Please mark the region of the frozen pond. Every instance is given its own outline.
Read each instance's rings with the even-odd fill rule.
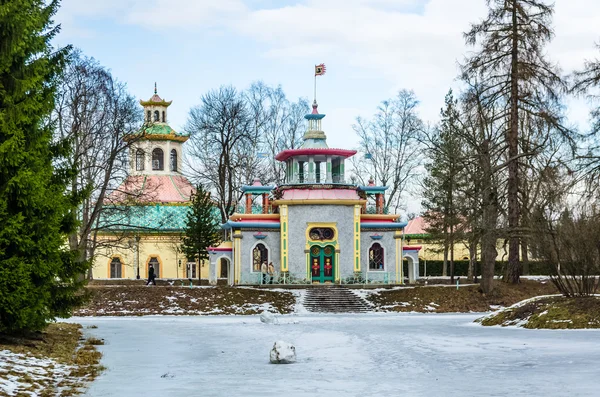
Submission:
[[[207,317],[76,318],[69,321],[98,325],[98,329],[86,329],[87,334],[105,339],[105,345],[98,348],[104,353],[102,364],[108,368],[90,387],[87,396],[162,396],[450,396],[600,396],[600,331],[539,331],[482,327],[471,323],[478,315],[388,315],[366,314],[349,316],[339,315],[326,316],[308,315],[279,317],[279,325],[262,324],[257,317],[212,316]],[[284,340],[296,344],[298,363],[289,365],[269,365],[269,352],[275,340]]]

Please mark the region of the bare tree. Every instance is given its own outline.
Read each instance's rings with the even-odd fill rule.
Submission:
[[[396,97],[382,102],[372,119],[368,120],[358,117],[353,128],[360,140],[359,147],[360,155],[353,157],[351,162],[354,169],[353,180],[365,185],[371,176],[383,185],[391,187],[386,193],[386,206],[396,214],[401,207],[402,195],[416,175],[416,169],[421,165],[422,159],[420,153],[420,136],[423,132],[424,126],[417,113],[418,101],[413,91],[401,90]]]
[[[279,185],[285,181],[285,164],[274,159],[281,150],[298,148],[302,141],[302,136],[305,130],[304,116],[309,110],[308,100],[302,98],[292,103],[287,99],[281,86],[273,88],[266,85],[262,82],[254,82],[244,94],[245,99],[249,107],[259,138],[258,146],[261,154],[260,158],[264,164],[264,181]]]
[[[119,82],[112,77],[109,71],[92,58],[87,58],[77,50],[72,56],[71,61],[62,79],[57,95],[55,108],[52,117],[56,127],[55,135],[57,140],[67,140],[73,144],[73,154],[64,160],[76,171],[71,177],[70,192],[74,197],[82,198],[83,202],[78,211],[73,214],[79,225],[77,232],[68,236],[71,249],[78,252],[80,261],[89,261],[94,257],[97,247],[102,244],[114,245],[118,243],[118,239],[105,240],[99,241],[98,231],[109,229],[112,225],[100,221],[106,212],[110,194],[117,188],[126,175],[128,164],[127,154],[130,147],[140,135],[142,124],[142,115],[133,97],[127,92],[125,84]]]
[[[190,165],[195,181],[203,184],[216,193],[212,197],[218,204],[221,216],[221,221],[225,222],[236,210],[237,204],[242,195],[241,185],[251,182],[251,177],[257,175],[260,163],[256,155],[258,147],[260,129],[256,127],[256,121],[253,117],[244,96],[231,86],[223,86],[202,96],[200,105],[191,109],[185,130],[191,135],[191,144],[188,148],[193,160]]]
[[[583,142],[585,145],[577,156],[580,173],[587,183],[587,192],[590,198],[598,196],[597,192],[600,191],[600,142],[598,137],[600,129],[600,59],[596,58],[591,60],[585,60],[583,69],[575,72],[572,77],[573,82],[570,90],[576,94],[584,96],[588,99],[592,106],[590,113],[592,123],[589,132],[584,135],[585,139]],[[600,50],[600,44],[596,44],[596,48]]]
[[[489,10],[487,18],[477,24],[472,25],[470,31],[465,34],[467,44],[477,45],[481,48],[469,57],[463,66],[463,72],[472,77],[478,77],[485,88],[481,94],[486,102],[493,102],[504,111],[500,116],[504,123],[505,143],[508,149],[507,210],[509,250],[506,280],[513,283],[518,282],[522,269],[519,257],[520,220],[519,197],[519,166],[517,160],[520,156],[519,147],[519,116],[526,113],[533,117],[544,119],[546,123],[553,125],[555,130],[568,136],[568,132],[561,124],[562,118],[555,105],[560,98],[560,92],[564,85],[557,67],[547,60],[544,47],[553,37],[551,22],[554,6],[539,0],[487,0]],[[532,155],[536,153],[535,149],[525,155]]]
[[[503,110],[497,108],[493,102],[486,102],[482,93],[486,90],[477,81],[473,82],[466,80],[469,88],[463,95],[462,101],[464,126],[457,130],[466,146],[464,153],[468,154],[464,159],[466,167],[472,172],[468,174],[467,184],[473,187],[465,192],[471,203],[481,206],[470,208],[465,219],[466,225],[471,231],[473,240],[481,240],[482,275],[480,286],[483,293],[491,293],[494,288],[493,280],[497,251],[498,226],[500,209],[500,202],[498,194],[499,174],[508,165],[501,162],[504,152],[502,124],[499,120],[499,114]]]

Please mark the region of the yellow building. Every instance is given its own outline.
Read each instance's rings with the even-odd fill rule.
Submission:
[[[444,255],[443,245],[436,241],[431,240],[426,230],[427,226],[423,217],[419,216],[409,221],[404,231],[405,235],[405,242],[407,247],[414,246],[420,246],[419,255],[419,261],[430,260],[436,260],[443,261]],[[469,260],[470,254],[468,249],[463,242],[457,242],[454,246],[454,260]]]
[[[180,251],[181,238],[194,189],[192,185],[182,173],[183,156],[182,145],[189,137],[173,130],[167,123],[167,109],[171,103],[165,101],[157,95],[155,87],[154,95],[147,101],[141,101],[147,125],[141,138],[131,144],[129,176],[106,200],[104,213],[101,220],[105,224],[104,232],[98,236],[101,242],[97,250],[93,268],[94,279],[147,278],[149,265],[153,265],[158,278],[208,278],[208,265],[189,261]]]

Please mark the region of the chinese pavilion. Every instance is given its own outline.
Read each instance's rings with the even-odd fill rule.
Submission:
[[[399,215],[384,215],[384,193],[387,187],[377,186],[371,181],[368,186],[357,186],[348,182],[345,175],[345,160],[356,154],[355,150],[328,148],[322,124],[325,114],[319,114],[316,99],[312,106],[312,113],[305,115],[309,125],[300,148],[284,150],[275,157],[286,165],[285,183],[280,186],[264,186],[256,179],[252,185],[242,187],[246,204],[244,213],[234,213],[222,227],[230,231],[231,241],[228,245],[209,248],[211,258],[209,280],[214,284],[225,265],[230,267],[227,272],[229,284],[262,284],[265,279],[261,273],[261,265],[273,263],[276,270],[275,280],[279,283],[403,283],[405,278],[402,264],[403,258],[409,258],[408,280],[413,283],[418,277],[418,247],[403,247],[402,239],[405,223],[399,222]],[[261,197],[262,213],[252,213],[253,203],[257,196]],[[374,213],[367,213],[367,199],[374,195],[375,207]]]

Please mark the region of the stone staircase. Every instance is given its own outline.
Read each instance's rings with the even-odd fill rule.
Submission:
[[[328,313],[357,313],[369,311],[369,305],[362,299],[346,288],[334,286],[324,286],[322,287],[316,287],[308,288],[304,299],[303,304],[309,312]]]

